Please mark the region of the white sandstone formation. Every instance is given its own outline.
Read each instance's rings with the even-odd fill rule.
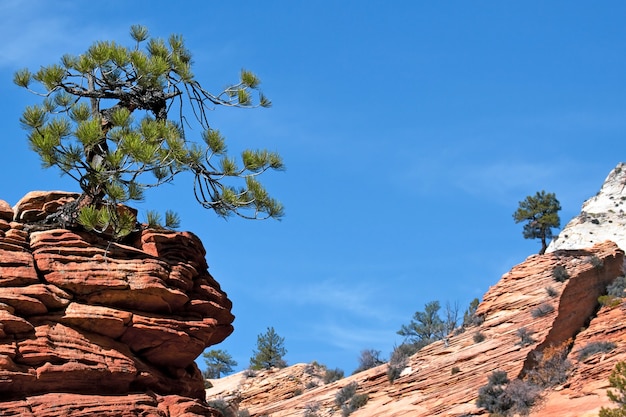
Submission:
[[[590,247],[597,243],[609,240],[615,242],[622,250],[626,250],[626,163],[620,163],[608,176],[597,195],[589,199],[583,204],[581,213],[572,219],[552,242],[548,246],[546,253],[562,249],[582,249]]]

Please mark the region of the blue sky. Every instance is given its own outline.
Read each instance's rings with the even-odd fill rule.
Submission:
[[[78,186],[52,169],[43,171],[36,155],[29,150],[18,120],[22,109],[37,99],[12,84],[12,73],[19,68],[53,64],[65,53],[81,54],[93,41],[106,39],[127,43],[130,24],[145,24],[156,37],[182,33],[194,57],[196,79],[213,92],[236,80],[241,67],[255,71],[263,81],[262,88],[275,105],[267,110],[216,109],[210,116],[212,123],[224,133],[232,153],[247,147],[275,149],[283,156],[287,171],[265,175],[264,182],[272,194],[286,205],[286,217],[281,221],[252,222],[234,218],[224,221],[195,204],[190,178],[179,177],[174,185],[153,191],[139,208],[174,209],[182,218],[181,229],[193,231],[205,242],[210,270],[234,303],[235,333],[217,348],[226,349],[239,363],[238,369],[247,368],[258,335],[272,325],[285,340],[288,364],[315,361],[352,373],[361,349],[378,349],[386,356],[402,339],[395,332],[431,299],[458,304],[463,308],[475,297],[480,298],[506,271],[540,249],[539,242],[522,239],[522,225],[513,223],[512,215],[521,199],[542,189],[556,194],[562,205],[562,225],[579,212],[582,202],[596,193],[610,170],[626,156],[626,3],[622,1],[340,1],[196,2],[192,9],[161,0],[92,2],[5,0],[1,3],[0,83],[2,124],[0,197],[13,205],[30,190],[77,190]]]

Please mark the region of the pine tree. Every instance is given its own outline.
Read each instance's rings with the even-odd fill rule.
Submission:
[[[400,330],[396,333],[406,338],[413,344],[420,348],[425,346],[437,340],[441,340],[447,335],[445,332],[446,326],[444,322],[440,317],[438,313],[440,309],[440,303],[437,301],[431,301],[425,305],[425,311],[417,311],[408,325],[402,325]]]
[[[203,353],[203,355],[207,369],[204,376],[211,379],[219,379],[223,373],[225,375],[233,372],[233,367],[237,366],[237,362],[233,360],[232,356],[225,351],[220,349],[216,350],[213,350]]]
[[[253,351],[253,355],[250,360],[250,367],[253,369],[260,369],[283,368],[287,366],[287,365],[283,357],[286,353],[286,350],[284,346],[284,339],[277,334],[273,327],[269,327],[265,333],[257,335],[257,350]]]
[[[268,194],[257,178],[264,171],[284,169],[279,154],[262,150],[243,150],[240,164],[228,155],[224,137],[209,124],[208,111],[218,106],[247,108],[268,107],[272,104],[259,90],[260,79],[248,70],[241,70],[239,80],[215,95],[203,88],[192,73],[192,57],[180,35],[172,35],[166,40],[150,37],[145,27],[136,25],[131,27],[132,46],[126,47],[112,41],[97,41],[81,55],[64,55],[58,64],[43,67],[33,73],[27,69],[19,70],[14,77],[14,83],[44,98],[41,104],[26,107],[20,120],[23,127],[27,130],[30,147],[38,153],[45,169],[54,166],[77,181],[83,191],[78,203],[57,218],[56,222],[78,222],[88,229],[97,231],[112,230],[114,237],[123,237],[135,227],[136,219],[130,212],[117,210],[119,203],[142,199],[145,189],[170,182],[181,172],[190,172],[194,176],[193,191],[198,203],[224,217],[234,214],[247,218],[280,218],[283,214],[282,205]],[[199,132],[200,144],[192,141],[191,133]],[[170,112],[177,116],[172,121],[168,117]],[[166,219],[175,220],[174,216],[168,215]]]
[[[527,239],[540,239],[542,246],[539,253],[544,254],[547,248],[547,240],[552,239],[553,236],[551,228],[560,228],[560,219],[557,212],[561,210],[561,206],[554,193],[548,193],[542,191],[536,193],[535,196],[527,196],[525,200],[519,202],[519,206],[513,217],[516,223],[526,221],[523,230],[523,236]]]
[[[602,407],[599,414],[599,417],[626,417],[626,362],[621,361],[616,364],[609,378],[610,385],[618,391],[607,390],[607,395],[610,400],[618,404],[618,408],[610,409]]]

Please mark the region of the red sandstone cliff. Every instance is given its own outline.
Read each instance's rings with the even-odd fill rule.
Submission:
[[[206,347],[219,343],[232,332],[231,302],[208,271],[204,249],[198,238],[191,233],[160,230],[145,230],[137,233],[125,244],[112,243],[93,234],[61,229],[37,230],[31,227],[34,222],[41,220],[76,195],[53,191],[49,193],[30,193],[12,209],[6,202],[0,200],[0,416],[157,416],[161,417],[218,415],[204,403],[204,381],[194,361]]]

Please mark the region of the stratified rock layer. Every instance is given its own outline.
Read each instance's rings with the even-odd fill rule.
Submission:
[[[330,384],[308,389],[291,398],[300,378],[297,372],[282,371],[278,373],[238,380],[237,386],[222,391],[218,380],[208,394],[232,399],[253,415],[270,415],[274,417],[301,416],[308,409],[317,409],[317,415],[326,416],[342,412],[334,400],[340,389],[353,382],[358,384],[357,394],[368,394],[368,404],[351,414],[356,417],[408,416],[417,417],[487,415],[486,411],[475,406],[479,388],[487,383],[488,376],[495,370],[505,371],[511,379],[522,376],[533,367],[535,354],[549,347],[561,345],[571,338],[574,342],[569,359],[576,365],[567,387],[562,386],[557,390],[549,389],[544,392],[544,402],[530,415],[548,417],[596,416],[601,406],[610,406],[605,394],[610,372],[616,360],[625,356],[626,330],[620,319],[624,306],[610,310],[603,309],[597,314],[598,296],[604,293],[607,285],[623,273],[624,252],[608,240],[585,250],[559,251],[543,255],[533,255],[506,274],[486,294],[476,313],[483,319],[481,324],[467,328],[464,332],[427,346],[411,357],[407,366],[392,383],[387,376],[388,365],[382,365]],[[579,363],[577,353],[592,340],[612,341],[616,347],[608,354],[592,356]],[[563,282],[556,281],[552,272],[558,267],[564,267],[569,277]],[[518,330],[524,328],[533,340],[523,344]],[[569,402],[576,405],[568,408],[558,409]],[[598,363],[602,364],[590,371]]]
[[[219,343],[232,332],[231,302],[208,271],[203,247],[196,235],[162,230],[144,230],[133,236],[130,243],[118,244],[91,234],[62,229],[42,230],[22,221],[40,221],[62,204],[76,197],[73,193],[30,193],[13,209],[0,200],[0,415],[47,416],[91,415],[132,416],[136,415],[175,416],[213,415],[204,402],[204,381],[194,361],[206,347]]]

